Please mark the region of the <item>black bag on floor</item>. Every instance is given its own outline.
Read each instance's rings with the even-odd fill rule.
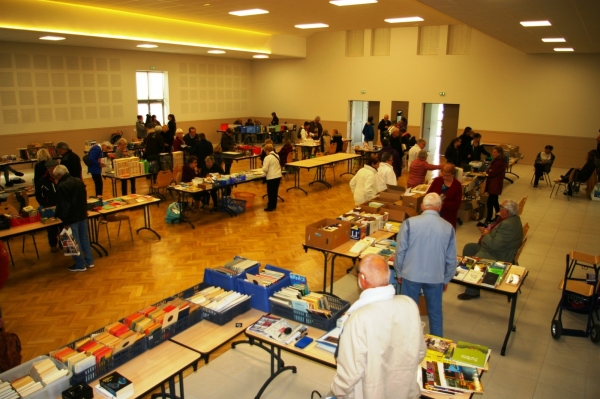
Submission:
[[[21,364],[21,343],[19,338],[15,333],[10,333],[0,332],[0,371],[4,372],[20,364]]]

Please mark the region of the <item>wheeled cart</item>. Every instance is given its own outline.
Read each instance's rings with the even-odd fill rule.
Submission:
[[[558,339],[563,335],[567,336],[590,337],[591,341],[595,343],[600,342],[600,324],[595,324],[594,317],[599,322],[598,309],[598,281],[600,266],[600,256],[594,256],[572,251],[566,255],[566,263],[565,276],[558,287],[562,290],[561,298],[551,324],[551,334],[554,339]],[[588,318],[585,330],[569,329],[563,328],[561,316],[563,309],[581,314],[587,314]],[[576,267],[580,267],[586,270],[593,270],[595,273],[587,273],[587,278],[577,278],[573,277],[573,273]]]

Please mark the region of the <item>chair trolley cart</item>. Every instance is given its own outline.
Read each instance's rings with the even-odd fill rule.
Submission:
[[[600,324],[595,324],[594,319],[595,314],[596,321],[600,320],[598,313],[598,280],[600,268],[600,256],[594,256],[572,251],[566,257],[566,263],[565,276],[558,287],[562,289],[561,298],[551,324],[551,334],[554,339],[558,339],[563,335],[567,336],[588,337],[595,343],[600,342]],[[587,314],[588,318],[585,330],[571,329],[563,328],[561,316],[563,309],[581,314]],[[576,267],[582,267],[584,270],[593,269],[594,273],[588,273],[586,278],[577,278],[573,277],[573,273]]]

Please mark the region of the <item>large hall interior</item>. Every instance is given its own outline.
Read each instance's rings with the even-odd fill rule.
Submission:
[[[324,130],[337,130],[354,145],[362,145],[361,127],[368,115],[378,122],[386,113],[393,121],[401,110],[411,136],[426,138],[429,163],[444,164],[444,145],[468,126],[482,135],[482,142],[518,145],[522,159],[513,166],[514,182],[505,181],[500,200],[528,198],[521,219],[530,226],[519,264],[530,270],[516,304],[515,325],[505,356],[499,356],[511,306],[504,297],[484,292],[478,300],[460,301],[461,286],[452,283],[443,297],[445,337],[482,343],[493,349],[489,370],[483,374],[484,398],[600,398],[600,347],[586,338],[565,336],[553,340],[549,326],[562,295],[558,286],[565,273],[565,257],[571,250],[598,255],[600,203],[587,198],[583,189],[570,199],[544,182],[532,187],[533,162],[546,145],[553,145],[556,158],[550,175],[551,181],[586,162],[586,154],[598,146],[600,74],[600,4],[584,0],[479,1],[463,0],[381,0],[368,4],[339,7],[326,0],[206,0],[200,3],[192,0],[4,0],[0,21],[0,155],[12,154],[31,143],[66,142],[82,157],[85,140],[107,141],[116,130],[133,140],[140,103],[136,72],[161,73],[165,83],[161,101],[162,121],[171,113],[184,133],[193,126],[215,145],[221,140],[220,125],[250,118],[268,124],[274,111],[282,122],[299,125],[320,116]],[[261,182],[248,183],[233,189],[256,194],[253,206],[237,216],[199,211],[193,225],[165,223],[166,209],[173,197],[149,208],[152,226],[162,239],[146,231],[135,232],[145,222],[141,211],[128,212],[134,231],[131,241],[127,225],[111,225],[109,255],[96,258],[95,267],[84,273],[69,273],[70,258],[50,251],[44,231],[36,233],[36,249],[30,235],[10,239],[14,264],[0,297],[4,330],[20,335],[24,362],[47,353],[160,300],[201,282],[206,268],[223,265],[238,255],[305,275],[313,290],[323,286],[323,254],[303,248],[306,225],[322,219],[338,217],[355,206],[345,165],[338,164],[324,176],[331,186],[309,185],[316,171],[301,170],[300,183],[308,194],[293,189],[294,176],[283,177],[279,193],[283,200],[274,212],[264,213],[266,188]],[[248,346],[231,350],[226,343],[211,361],[186,377],[185,395],[193,399],[235,397],[252,398],[269,375],[269,357]],[[298,373],[281,374],[263,394],[263,398],[308,398],[313,389],[326,393],[336,370],[286,354],[285,361],[298,364]],[[334,278],[338,295],[355,301],[359,292],[351,260],[337,258]],[[456,227],[457,252],[480,236],[474,220]],[[584,328],[587,317],[565,312],[564,327]],[[265,9],[269,13],[240,17],[229,12],[252,8]],[[15,165],[28,183],[34,178],[32,165]],[[525,27],[519,22],[549,20],[550,26]],[[445,110],[443,120],[432,120],[431,106]],[[89,196],[94,194],[92,178],[82,167]],[[420,21],[389,23],[385,19],[419,17]],[[232,172],[246,171],[248,162],[233,163]],[[298,29],[295,24],[324,23],[316,29]],[[149,182],[139,179],[138,193],[147,194]],[[104,181],[104,198],[112,198],[110,182]],[[403,170],[397,185],[407,184],[407,170]],[[108,248],[104,226],[98,240]],[[39,40],[44,36],[61,36],[59,41]],[[541,40],[564,38],[563,42]]]

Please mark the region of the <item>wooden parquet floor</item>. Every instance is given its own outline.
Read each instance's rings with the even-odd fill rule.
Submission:
[[[194,231],[186,224],[165,224],[166,208],[171,199],[151,208],[152,227],[163,237],[159,242],[151,232],[146,231],[136,234],[135,230],[143,225],[143,215],[141,210],[129,212],[134,230],[133,244],[124,224],[119,238],[116,223],[109,226],[113,248],[109,248],[104,227],[100,232],[100,242],[109,250],[109,257],[95,258],[95,267],[84,273],[71,273],[67,269],[73,262],[61,253],[50,253],[45,231],[35,234],[40,257],[38,261],[30,236],[25,239],[25,254],[20,253],[22,237],[10,240],[16,266],[11,267],[9,280],[0,292],[0,303],[7,331],[16,333],[21,337],[23,361],[46,353],[142,308],[202,281],[205,268],[222,265],[237,255],[285,268],[307,276],[311,287],[321,289],[323,276],[323,255],[315,251],[304,252],[302,245],[306,225],[327,217],[335,217],[354,206],[349,184],[350,176],[339,177],[347,169],[345,164],[336,165],[334,183],[331,170],[327,170],[327,180],[333,184],[331,190],[320,184],[309,187],[308,183],[314,178],[315,170],[301,170],[301,186],[309,192],[308,196],[298,190],[285,191],[293,185],[293,177],[283,178],[279,193],[286,201],[278,204],[277,212],[264,213],[266,187],[260,182],[250,182],[233,190],[256,193],[253,207],[237,217],[231,217],[222,213],[201,212]],[[344,275],[345,269],[352,264],[348,259],[337,259],[336,264],[336,280]],[[138,178],[138,193],[148,193],[147,181]],[[248,169],[247,160],[233,164],[233,172]],[[111,198],[111,188],[109,182],[104,182],[104,198]],[[86,179],[88,192],[93,191],[92,179]],[[399,184],[406,183],[406,175],[399,178]]]

